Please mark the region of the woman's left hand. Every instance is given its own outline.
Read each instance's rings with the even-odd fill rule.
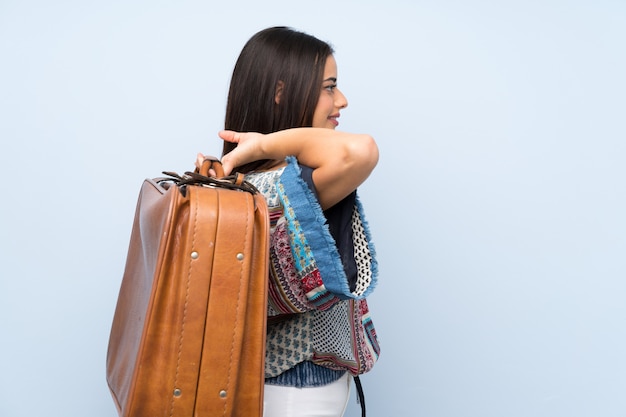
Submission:
[[[219,160],[218,158],[200,153],[198,153],[196,158],[195,165],[198,171],[200,171],[204,161],[207,159],[214,160]],[[209,176],[214,177],[217,175],[214,169],[210,168],[208,174]]]
[[[229,175],[235,167],[243,165],[247,163],[266,158],[261,147],[261,143],[266,135],[254,132],[238,132],[227,130],[219,131],[219,136],[225,141],[237,144],[237,147],[227,154],[222,157],[222,164],[225,175]]]

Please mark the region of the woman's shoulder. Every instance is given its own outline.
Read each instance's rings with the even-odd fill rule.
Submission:
[[[284,165],[267,170],[250,172],[245,175],[245,180],[249,182],[256,187],[259,191],[266,199],[269,206],[278,205],[278,197],[276,189],[276,184],[279,180],[281,175],[285,169],[285,165]]]
[[[245,179],[250,182],[256,183],[257,182],[263,182],[275,180],[280,177],[285,168],[285,165],[280,165],[282,166],[272,168],[267,170],[255,171],[250,172],[245,174]]]

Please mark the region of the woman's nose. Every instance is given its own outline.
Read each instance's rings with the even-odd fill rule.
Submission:
[[[347,99],[343,93],[338,89],[336,89],[337,94],[335,103],[336,107],[341,108],[345,108],[349,105]]]

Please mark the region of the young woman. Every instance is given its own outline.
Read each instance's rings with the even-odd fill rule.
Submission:
[[[218,134],[224,141],[222,161],[225,173],[240,172],[264,194],[270,210],[270,276],[264,409],[264,417],[342,416],[349,396],[351,378],[371,369],[379,354],[378,344],[365,298],[374,288],[377,278],[377,265],[369,231],[355,190],[371,173],[378,161],[378,148],[372,136],[335,131],[341,112],[349,104],[337,85],[337,67],[331,47],[313,36],[284,27],[273,27],[255,34],[244,46],[233,71],[226,112],[225,129]],[[201,164],[205,156],[199,153],[197,163]]]

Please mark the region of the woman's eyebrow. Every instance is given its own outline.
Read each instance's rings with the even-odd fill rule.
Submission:
[[[325,78],[324,82],[331,81],[335,83],[337,82],[337,78],[335,77],[330,77],[326,79]]]

